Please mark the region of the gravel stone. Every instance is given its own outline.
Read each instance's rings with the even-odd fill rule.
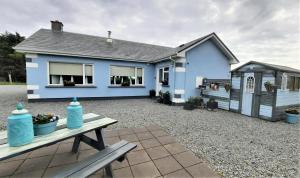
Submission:
[[[125,99],[123,100],[108,100],[86,101],[80,101],[84,108],[85,113],[92,112],[105,115],[119,121],[117,124],[109,127],[110,129],[117,128],[130,128],[134,127],[138,128],[149,125],[156,124],[163,128],[168,133],[176,138],[178,142],[182,144],[209,163],[215,171],[226,177],[299,177],[299,124],[288,124],[284,122],[270,122],[255,118],[248,117],[235,113],[222,110],[217,110],[216,112],[197,109],[192,111],[183,110],[181,106],[169,106],[156,103],[154,100],[146,99]],[[0,86],[0,127],[5,130],[6,120],[7,116],[15,109],[16,102],[20,101],[24,102],[25,108],[29,110],[32,114],[45,113],[51,112],[66,117],[66,108],[69,102],[47,102],[27,103],[26,98],[26,86]]]

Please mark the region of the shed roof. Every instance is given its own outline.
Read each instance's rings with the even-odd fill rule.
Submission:
[[[252,64],[256,64],[264,66],[271,69],[285,72],[300,73],[300,70],[298,69],[293,68],[285,66],[272,64],[266,63],[255,61],[250,61],[232,70],[232,72],[237,71],[245,66]]]

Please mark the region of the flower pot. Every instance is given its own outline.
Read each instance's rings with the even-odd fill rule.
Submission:
[[[297,123],[299,120],[299,114],[294,114],[286,113],[287,118],[286,119],[287,122],[293,124]]]
[[[207,102],[207,108],[211,110],[217,109],[218,107],[218,102],[214,102],[216,101],[212,102]]]
[[[190,103],[185,103],[183,108],[186,110],[191,110],[195,109],[195,108],[194,104]]]
[[[56,126],[58,121],[56,119],[56,121],[45,124],[34,124],[34,134],[35,136],[40,135],[45,135],[55,131],[56,130]]]
[[[156,91],[154,90],[150,90],[149,93],[150,98],[155,98],[156,94]]]

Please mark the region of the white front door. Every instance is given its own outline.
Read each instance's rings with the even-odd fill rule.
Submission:
[[[245,73],[244,76],[244,82],[243,91],[242,104],[241,113],[245,115],[251,116],[252,107],[252,103],[253,95],[255,87],[255,82],[254,73]]]
[[[159,92],[162,88],[162,84],[161,84],[160,80],[162,76],[163,69],[162,68],[158,68],[157,70],[156,77],[156,96],[159,96]]]

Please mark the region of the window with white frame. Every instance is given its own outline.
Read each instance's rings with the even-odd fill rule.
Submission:
[[[144,85],[144,69],[140,67],[136,67],[118,66],[110,66],[110,83],[111,85],[122,86],[133,86]]]
[[[254,93],[255,83],[255,78],[253,76],[249,76],[248,78],[247,76],[247,80],[246,83],[247,81],[246,86],[246,92],[250,93]]]
[[[288,78],[287,74],[285,73],[282,74],[281,86],[281,90],[287,90]]]
[[[75,84],[76,85],[89,85],[93,84],[93,65],[91,64],[70,63],[54,62],[49,62],[49,84],[52,85],[62,85],[67,82],[71,82]]]
[[[159,70],[159,82],[163,84],[161,85],[169,85],[169,67],[165,67],[160,69]]]

